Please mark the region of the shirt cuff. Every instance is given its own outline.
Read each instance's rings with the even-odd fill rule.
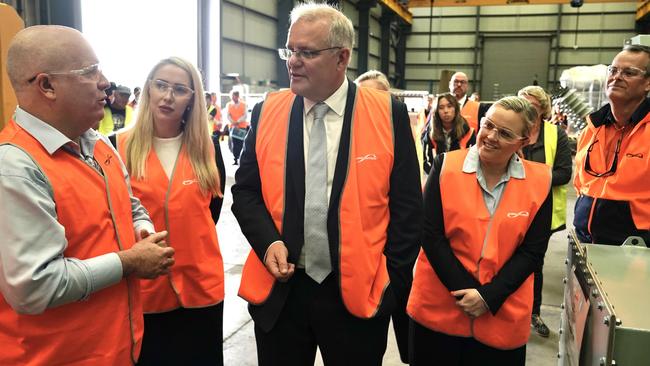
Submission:
[[[155,233],[155,229],[153,225],[150,221],[146,220],[139,220],[134,223],[134,229],[136,233],[136,238],[139,238],[138,233],[143,230],[145,230],[150,234],[151,234]]]
[[[488,304],[483,297],[480,292],[480,291],[477,290],[477,292],[480,298],[483,302],[486,308],[489,312],[491,312],[490,308]]]
[[[263,260],[264,265],[265,264],[267,255],[269,250],[273,245],[280,244],[284,244],[283,241],[279,240],[270,244],[265,252]]]
[[[91,294],[120,282],[123,276],[123,269],[121,261],[117,253],[113,252],[84,260],[82,262],[90,274],[90,280],[87,294],[85,295],[83,299],[87,298]]]

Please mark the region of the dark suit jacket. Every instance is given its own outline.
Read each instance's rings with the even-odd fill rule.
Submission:
[[[255,150],[257,123],[259,119],[262,102],[254,107],[251,120],[252,126],[246,138],[240,161],[240,167],[236,174],[236,184],[232,187],[233,199],[232,209],[244,233],[258,257],[262,260],[270,244],[281,239],[289,250],[289,263],[297,263],[304,241],[304,218],[305,170],[303,139],[303,119],[304,99],[298,96],[293,105],[290,118],[287,157],[285,210],[282,235],[278,232],[263,202],[260,179]],[[390,219],[384,252],[387,258],[387,267],[391,283],[385,295],[378,315],[387,315],[397,306],[403,307],[406,302],[412,281],[412,268],[418,253],[421,227],[422,199],[418,163],[406,106],[402,103],[391,98],[395,140],[394,149],[394,164],[390,179],[389,205]],[[353,110],[356,88],[355,83],[349,82],[343,125],[333,181],[327,225],[331,258],[338,258],[339,239],[338,222],[339,201],[346,175]],[[271,294],[263,305],[249,305],[249,310],[257,325],[267,331],[273,327],[282,308],[292,284],[291,279],[286,283],[276,282]],[[333,272],[338,275],[338,260],[332,260]],[[280,181],[264,184],[284,184]]]

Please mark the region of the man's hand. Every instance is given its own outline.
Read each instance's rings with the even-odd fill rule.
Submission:
[[[265,261],[265,265],[268,271],[280,282],[286,282],[291,278],[295,270],[295,264],[287,263],[288,255],[288,251],[285,245],[281,242],[277,242],[270,246],[266,254]]]
[[[458,305],[469,317],[474,318],[478,317],[485,313],[488,309],[487,306],[477,290],[475,289],[460,289],[462,290],[452,291],[451,295],[457,298],[456,305]]]
[[[147,235],[145,238],[139,241],[131,248],[117,253],[122,262],[123,270],[123,276],[134,275],[141,278],[150,279],[169,273],[170,268],[174,263],[174,249],[167,246],[164,240],[168,233],[165,231]]]

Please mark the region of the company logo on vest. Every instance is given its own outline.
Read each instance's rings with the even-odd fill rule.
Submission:
[[[527,217],[529,216],[529,212],[525,211],[522,211],[518,212],[508,212],[507,215],[508,218]]]

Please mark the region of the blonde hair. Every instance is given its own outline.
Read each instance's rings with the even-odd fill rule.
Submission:
[[[541,120],[548,120],[551,118],[552,110],[551,101],[549,96],[544,90],[544,89],[538,86],[527,86],[518,91],[518,96],[521,97],[530,96],[539,102],[542,111]]]
[[[381,72],[377,70],[370,70],[358,76],[354,81],[357,85],[364,81],[370,80],[374,80],[380,84],[384,87],[386,91],[390,91],[390,84],[386,76]]]
[[[352,50],[354,43],[354,27],[351,21],[339,10],[327,4],[321,3],[316,3],[309,1],[295,7],[290,13],[291,26],[299,20],[304,20],[310,22],[324,19],[328,21],[330,28],[328,34],[328,42],[330,47],[343,47]]]
[[[519,115],[524,123],[522,134],[523,137],[529,137],[533,124],[537,117],[537,112],[531,103],[527,100],[525,98],[513,96],[505,97],[495,102],[493,106],[499,106],[506,110],[513,111]]]
[[[171,57],[160,61],[154,67],[148,75],[141,93],[141,103],[136,121],[127,137],[125,162],[130,175],[134,179],[144,179],[146,171],[146,160],[153,146],[154,130],[154,117],[150,105],[150,84],[153,77],[159,68],[165,65],[171,65],[179,67],[187,73],[191,81],[190,88],[194,89],[194,94],[183,116],[184,123],[183,128],[182,144],[185,148],[202,192],[208,192],[217,197],[222,197],[220,177],[216,165],[214,146],[208,128],[208,120],[204,96],[204,91],[199,73],[191,63],[179,57]]]

